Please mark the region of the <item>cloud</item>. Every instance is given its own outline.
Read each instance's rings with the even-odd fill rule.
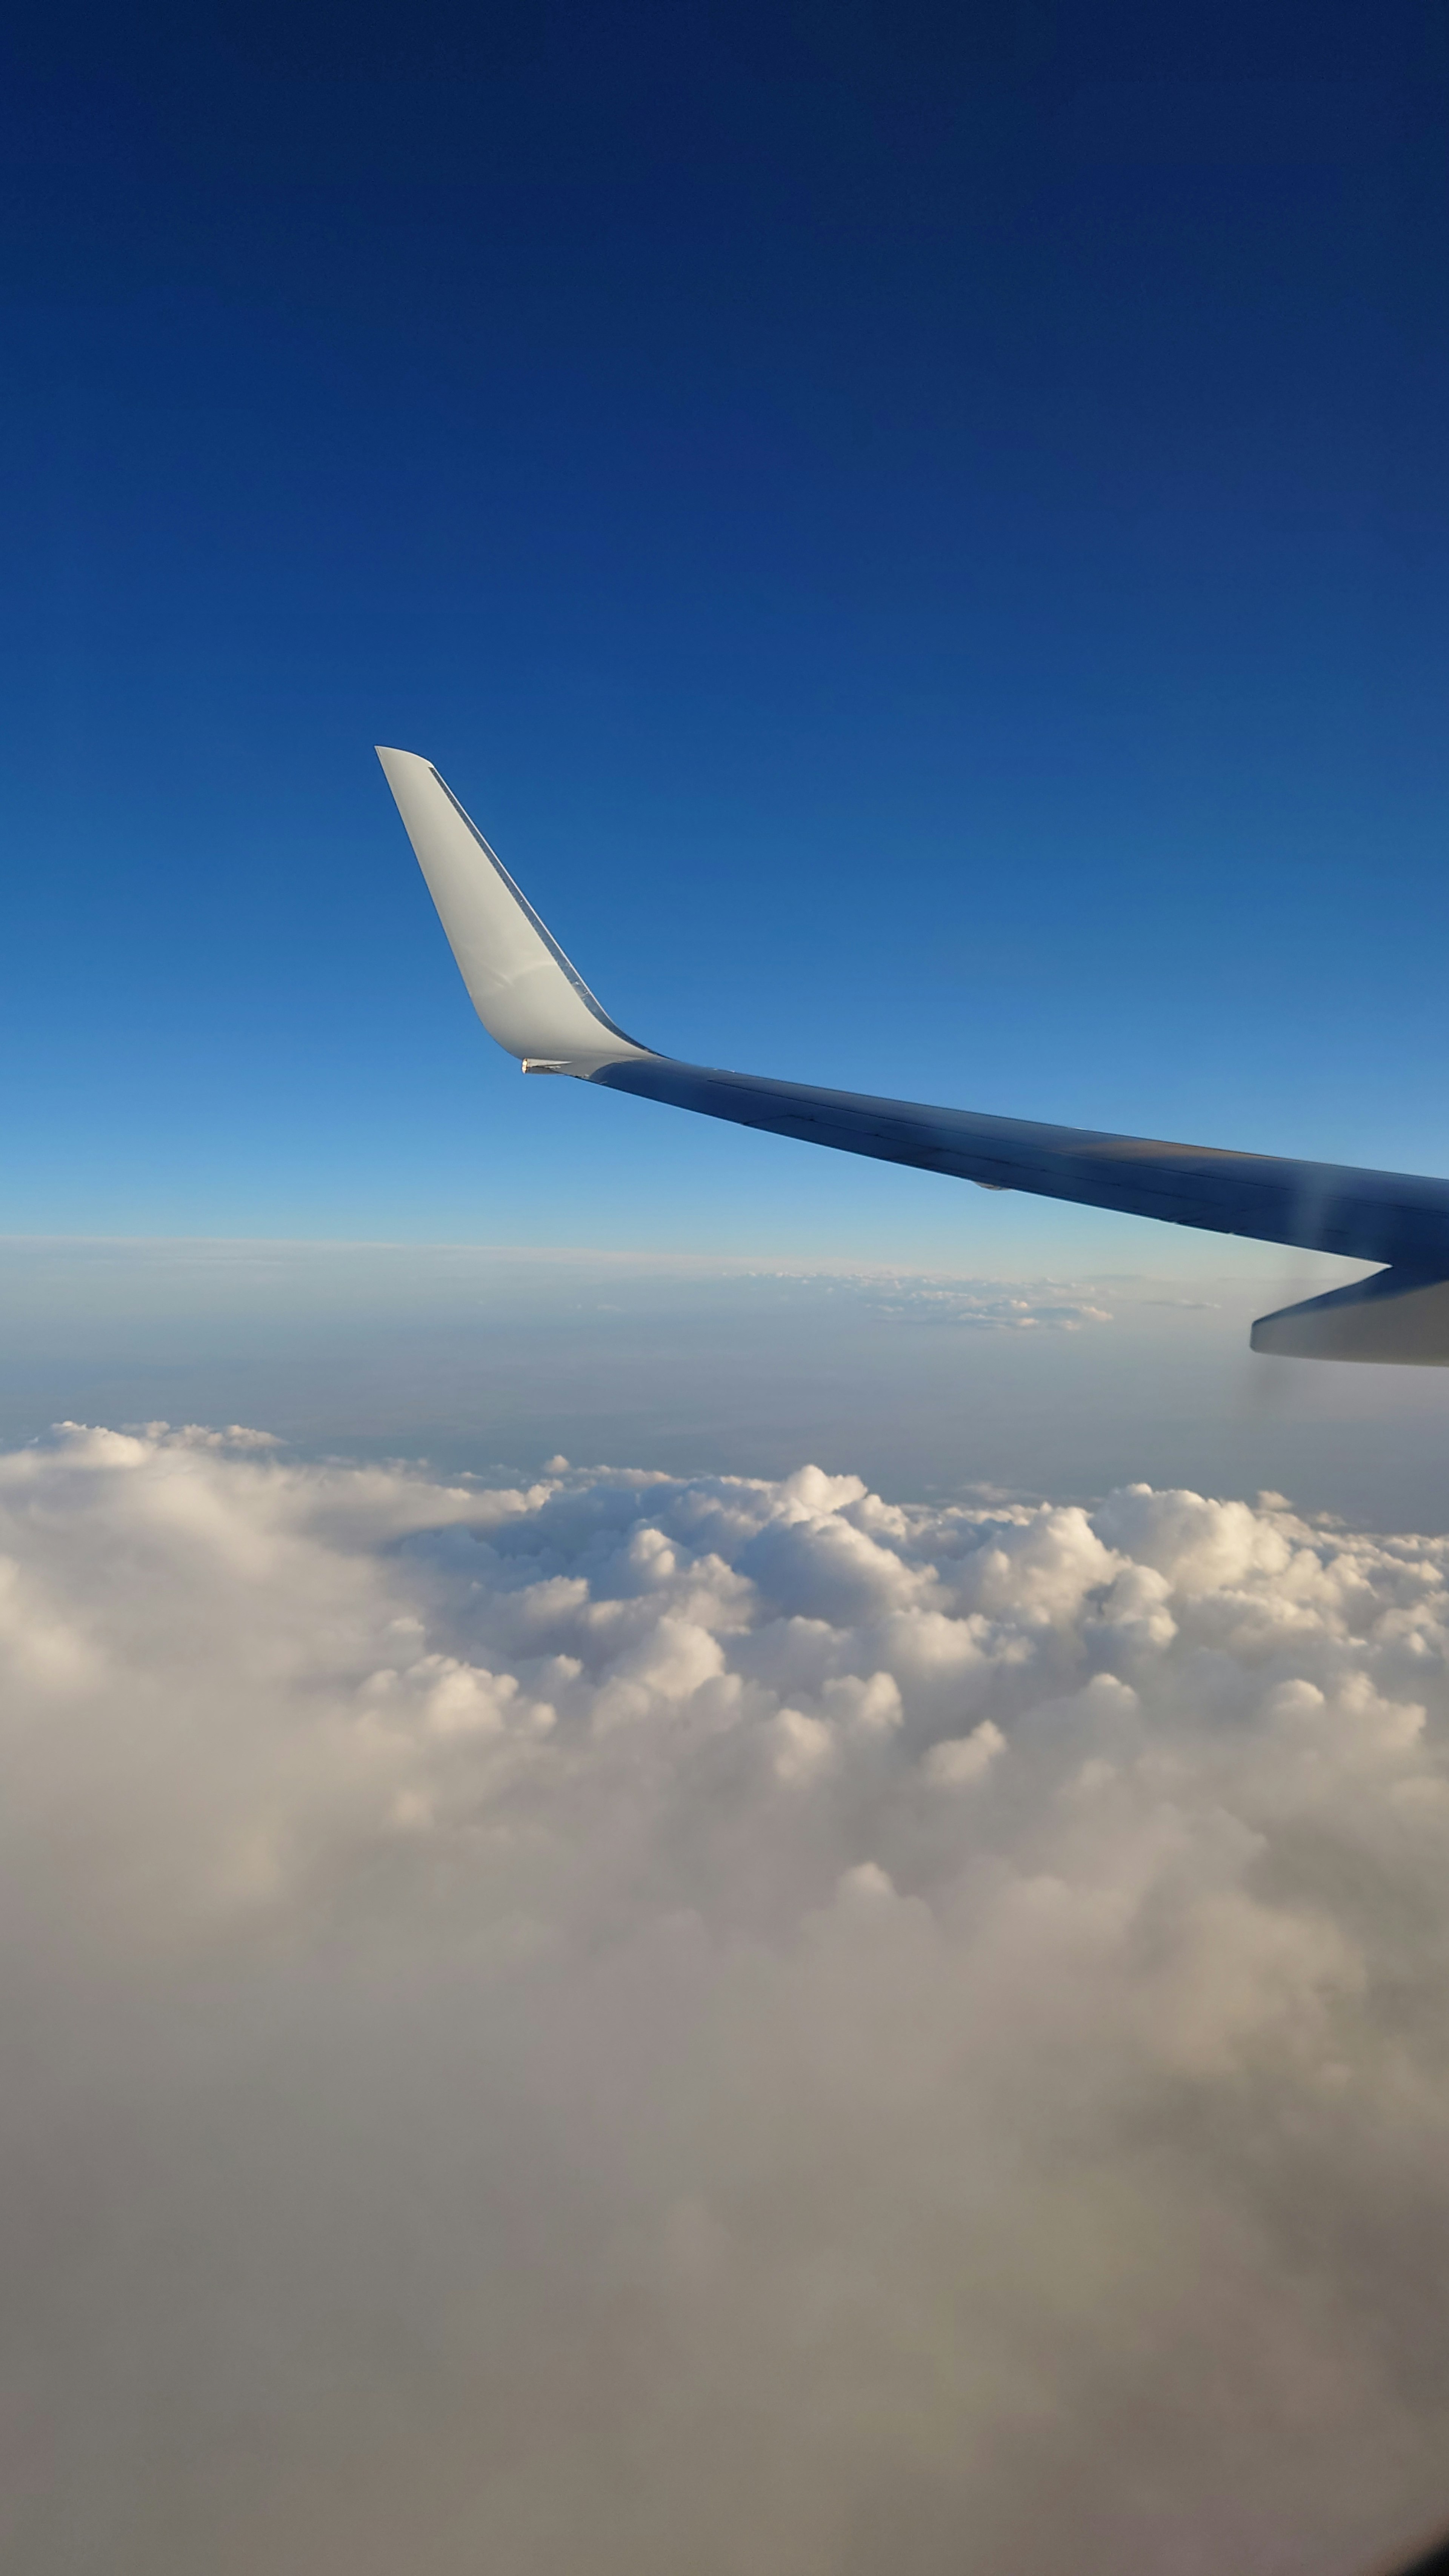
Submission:
[[[990,1331],[1055,1330],[1073,1332],[1085,1325],[1111,1323],[1113,1314],[1098,1301],[1100,1292],[1079,1282],[1045,1281],[1010,1283],[927,1273],[848,1270],[814,1271],[778,1269],[749,1275],[783,1285],[807,1287],[862,1305],[872,1316],[886,1321],[961,1326]],[[1195,1304],[1174,1299],[1149,1302]]]
[[[1112,1313],[1087,1297],[1068,1297],[1055,1287],[1015,1290],[939,1281],[895,1282],[892,1293],[875,1301],[875,1312],[892,1320],[999,1331],[1050,1330],[1074,1332],[1084,1325],[1111,1323]]]
[[[1447,2505],[1443,2283],[1449,2251],[1449,1542],[1311,1527],[1287,1510],[1130,1488],[1098,1507],[901,1508],[811,1467],[779,1483],[563,1468],[523,1491],[437,1485],[420,1471],[300,1465],[245,1436],[75,1430],[0,1461],[0,2267],[0,2542],[33,2576],[392,2576],[875,2574],[1345,2570]]]

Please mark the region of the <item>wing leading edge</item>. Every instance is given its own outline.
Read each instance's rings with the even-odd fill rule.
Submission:
[[[1005,1189],[1386,1265],[1376,1276],[1260,1320],[1253,1328],[1254,1349],[1297,1355],[1449,1365],[1449,1181],[1286,1159],[1052,1125],[836,1091],[690,1065],[660,1055],[626,1036],[603,1010],[430,763],[414,754],[380,748],[380,759],[479,1017],[492,1036],[530,1071],[559,1073],[737,1124]]]

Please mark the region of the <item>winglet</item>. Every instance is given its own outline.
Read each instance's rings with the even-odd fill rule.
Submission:
[[[529,1069],[587,1071],[605,1063],[650,1056],[609,1018],[433,766],[426,758],[399,749],[379,747],[377,753],[477,1014],[490,1035]]]

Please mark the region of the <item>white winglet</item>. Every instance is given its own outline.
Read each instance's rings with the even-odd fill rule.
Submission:
[[[411,752],[378,746],[377,753],[477,1014],[491,1036],[530,1070],[563,1071],[650,1056],[611,1021],[429,761]]]

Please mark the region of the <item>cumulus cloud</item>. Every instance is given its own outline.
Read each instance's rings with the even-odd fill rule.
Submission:
[[[438,1485],[420,1471],[296,1465],[253,1438],[151,1427],[133,1435],[77,1429],[0,1461],[0,2267],[0,2540],[26,2576],[463,2576],[759,2576],[1124,2573],[1332,2576],[1449,2504],[1443,2290],[1449,2251],[1449,1541],[1356,1536],[1261,1507],[1130,1488],[1095,1508],[902,1508],[809,1466],[780,1483],[565,1469],[510,1493]]]

